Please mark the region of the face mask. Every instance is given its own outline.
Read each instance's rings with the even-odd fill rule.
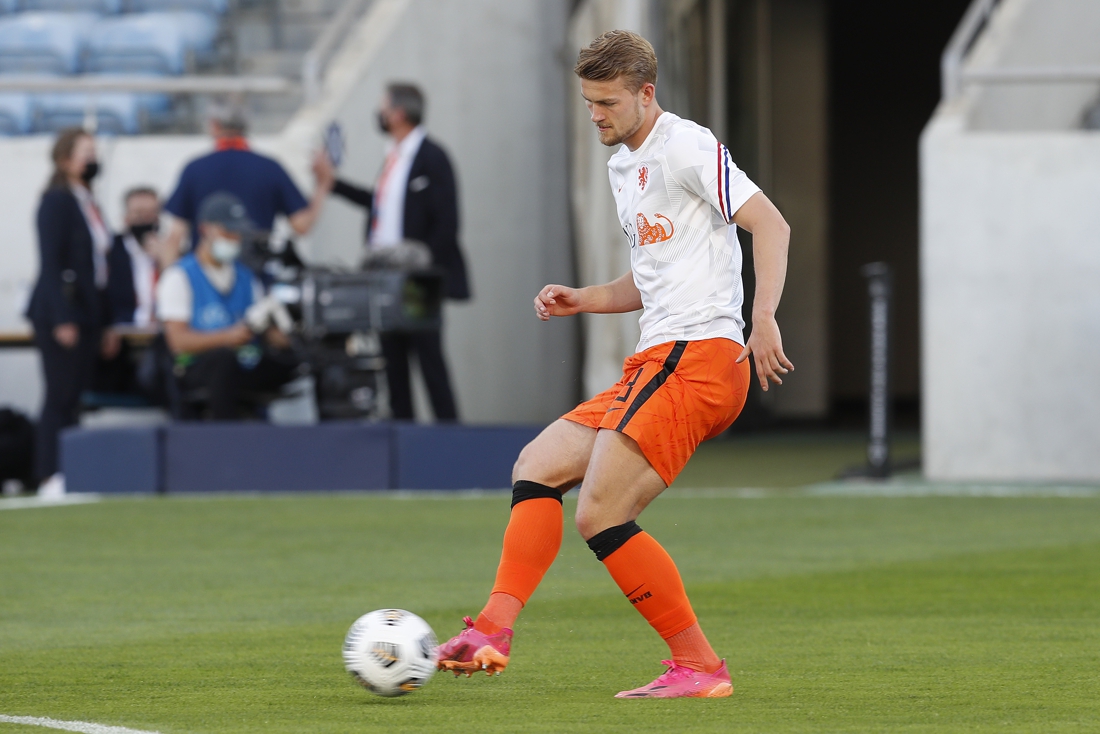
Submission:
[[[217,238],[213,240],[211,247],[211,253],[213,258],[220,263],[225,264],[232,262],[239,257],[241,250],[241,242],[222,238]]]
[[[388,119],[383,111],[379,110],[377,114],[377,120],[378,126],[381,132],[388,134],[390,131],[390,125]]]
[[[139,244],[143,244],[147,235],[158,231],[158,225],[154,223],[152,224],[137,224],[130,227],[130,233]]]
[[[98,161],[94,160],[87,163],[81,173],[81,178],[84,183],[89,184],[97,176],[100,171],[100,166]]]

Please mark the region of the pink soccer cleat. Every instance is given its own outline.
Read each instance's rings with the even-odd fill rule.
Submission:
[[[668,698],[691,697],[729,697],[732,693],[733,689],[725,660],[723,660],[720,668],[712,673],[698,672],[686,667],[680,666],[669,660],[664,660],[662,664],[668,666],[668,670],[651,683],[645,686],[616,694],[615,698]]]
[[[453,672],[456,677],[463,671],[469,678],[474,671],[485,670],[488,675],[499,675],[508,664],[513,631],[509,628],[505,628],[495,635],[488,635],[475,629],[473,620],[468,616],[463,619],[466,627],[461,633],[439,647],[437,657],[437,669]]]

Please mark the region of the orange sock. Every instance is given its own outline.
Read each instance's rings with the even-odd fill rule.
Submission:
[[[671,653],[673,661],[679,665],[701,672],[712,673],[721,667],[721,661],[707,640],[698,623],[697,623],[679,633],[665,639]]]
[[[504,627],[512,628],[515,622],[525,603],[510,594],[500,592],[491,593],[489,600],[479,615],[475,623],[475,629],[490,635],[497,634]]]
[[[648,534],[634,526],[631,531],[635,533],[619,547],[602,558],[603,562],[617,584],[635,607],[669,645],[675,662],[696,669],[704,669],[718,659],[701,632],[675,563],[659,543]],[[589,545],[600,544],[597,536],[589,541]],[[604,533],[613,533],[620,528],[612,528]],[[720,667],[718,662],[708,673]]]
[[[503,627],[512,627],[521,609],[526,603],[557,556],[561,544],[563,531],[563,513],[560,499],[537,497],[519,502],[513,506],[509,523],[505,533],[501,559],[490,599],[475,623],[475,628],[487,634],[493,634]]]

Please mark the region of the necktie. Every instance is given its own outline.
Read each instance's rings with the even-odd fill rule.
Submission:
[[[372,204],[372,212],[371,229],[372,239],[375,235],[379,225],[380,202],[385,195],[386,187],[393,168],[398,158],[398,150],[396,145],[388,154],[376,186]]]

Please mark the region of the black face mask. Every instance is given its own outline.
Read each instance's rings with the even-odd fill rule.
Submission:
[[[388,134],[390,131],[390,125],[388,120],[383,111],[379,110],[377,113],[377,123],[379,128],[381,132]]]
[[[158,225],[154,223],[148,224],[137,224],[130,227],[130,232],[139,245],[142,245],[146,236],[151,233],[158,231]]]
[[[89,184],[100,172],[100,166],[98,161],[94,160],[87,163],[81,173],[81,178],[85,184]]]

